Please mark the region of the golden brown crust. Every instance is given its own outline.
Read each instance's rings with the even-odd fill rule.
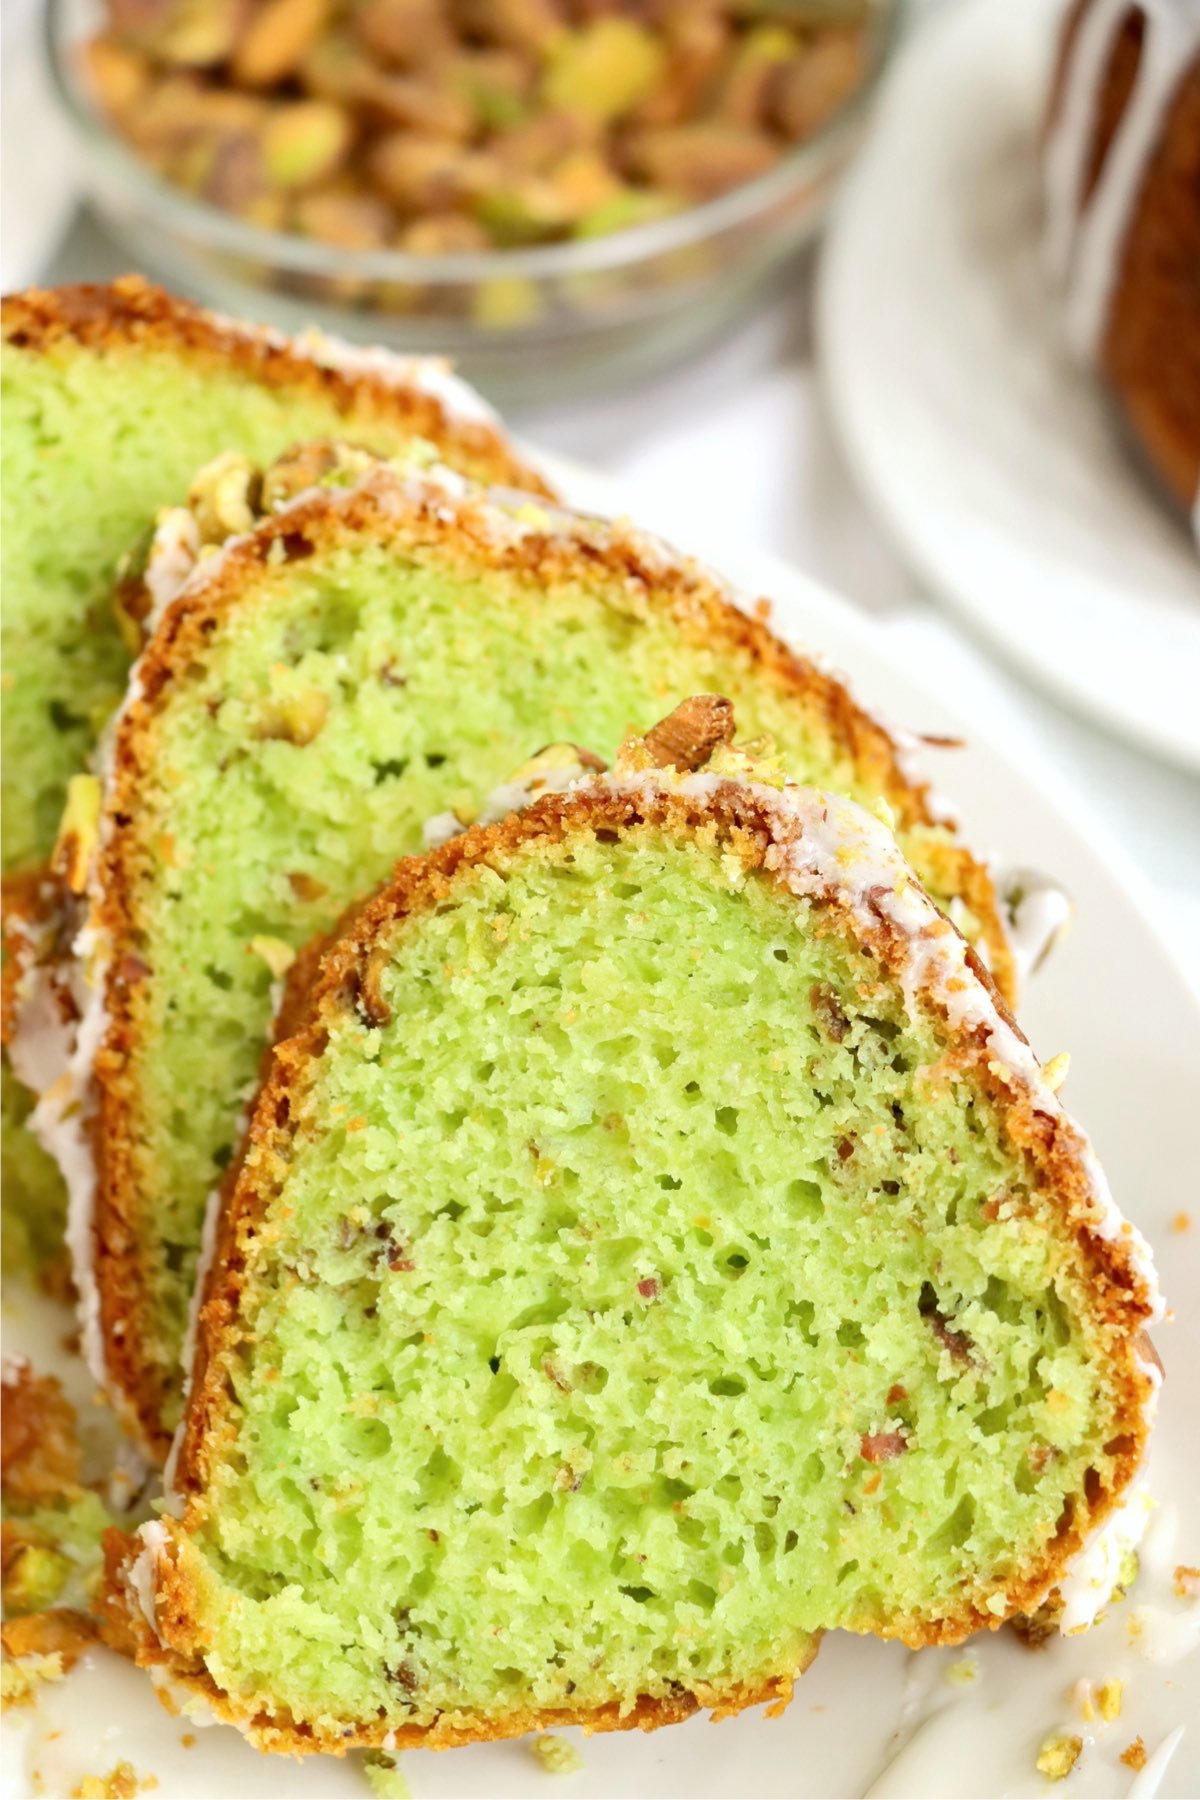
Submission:
[[[710,1710],[714,1723],[762,1703],[773,1717],[784,1712],[791,1699],[794,1685],[816,1658],[820,1640],[816,1634],[797,1665],[758,1684],[679,1692],[660,1697],[642,1696],[625,1712],[616,1702],[589,1709],[520,1709],[487,1720],[462,1714],[440,1719],[429,1726],[390,1725],[376,1718],[326,1735],[280,1711],[250,1711],[231,1702],[203,1666],[203,1642],[193,1628],[189,1584],[170,1555],[160,1561],[154,1594],[156,1617],[177,1641],[189,1643],[189,1652],[166,1651],[129,1597],[128,1572],[138,1542],[113,1530],[106,1539],[105,1641],[145,1667],[167,1677],[159,1696],[171,1705],[173,1689],[181,1700],[205,1702],[215,1716],[239,1728],[263,1751],[287,1754],[342,1754],[351,1749],[384,1747],[396,1751],[418,1748],[440,1750],[574,1726],[588,1735],[619,1730],[651,1731],[682,1721],[702,1710]],[[166,1526],[172,1539],[179,1527],[170,1519]]]
[[[1101,370],[1151,468],[1179,505],[1190,513],[1200,486],[1200,312],[1196,292],[1196,270],[1200,265],[1200,60],[1197,56],[1184,71],[1162,121],[1160,136],[1149,158],[1121,251],[1098,361]],[[1083,199],[1090,198],[1132,95],[1145,39],[1145,14],[1132,2],[1119,25],[1099,84],[1093,136],[1086,149]],[[1049,106],[1050,123],[1058,117],[1067,73],[1083,20],[1096,0],[1076,0],[1064,25]]]
[[[269,387],[308,388],[348,414],[372,413],[442,447],[454,443],[456,466],[466,465],[477,478],[552,497],[552,490],[534,467],[517,456],[500,431],[488,424],[453,416],[436,396],[415,385],[356,367],[345,371],[319,362],[281,334],[262,334],[229,321],[162,290],[137,275],[126,275],[107,285],[78,284],[49,289],[30,289],[5,297],[0,305],[0,330],[7,344],[42,355],[67,342],[96,352],[137,347],[181,351],[197,359],[237,369],[253,381]]]
[[[42,910],[41,889],[50,876],[45,869],[5,875],[0,893],[0,944],[3,950],[0,965],[0,1044],[6,1047],[11,1043],[15,1032],[21,983],[29,967],[31,949]]]
[[[228,1438],[225,1361],[236,1349],[248,1254],[279,1170],[286,1166],[292,1095],[322,1052],[331,1023],[348,1006],[361,1007],[363,979],[379,943],[394,924],[443,905],[480,864],[500,872],[524,852],[550,853],[571,834],[633,832],[646,826],[687,837],[715,823],[719,841],[760,877],[783,885],[766,860],[778,831],[762,797],[730,782],[703,799],[675,792],[638,793],[601,788],[545,797],[526,812],[470,831],[428,856],[406,859],[379,893],[351,914],[322,957],[307,992],[290,997],[290,1036],[277,1043],[252,1115],[247,1141],[256,1154],[242,1164],[227,1194],[199,1317],[190,1397],[175,1477],[185,1516],[167,1527],[175,1546],[200,1522],[213,1463]],[[1000,1619],[973,1600],[952,1617],[891,1619],[879,1630],[912,1646],[957,1642],[977,1629],[995,1629],[1006,1617],[1033,1612],[1088,1536],[1112,1509],[1141,1461],[1147,1432],[1145,1405],[1151,1383],[1138,1357],[1151,1298],[1126,1245],[1096,1232],[1092,1186],[1078,1132],[1063,1115],[1039,1110],[1032,1092],[997,1060],[987,1027],[952,1028],[938,996],[924,996],[924,1004],[945,1019],[957,1078],[972,1082],[997,1104],[1012,1144],[1027,1157],[1033,1178],[1075,1240],[1098,1328],[1108,1333],[1119,1400],[1114,1437],[1104,1446],[1115,1467],[1107,1488],[1097,1478],[1069,1500],[1042,1555],[1004,1581],[1005,1611]],[[203,1668],[203,1646],[195,1621],[195,1597],[175,1556],[159,1560],[155,1595],[158,1643],[143,1626],[139,1659],[163,1663],[174,1677],[206,1694],[219,1710],[271,1748],[326,1748],[305,1728],[244,1714],[216,1691]],[[908,972],[911,942],[883,911],[874,911],[871,924],[852,927],[866,951],[897,979]],[[468,1737],[413,1728],[397,1733],[397,1743],[458,1742],[568,1722],[562,1716],[520,1715],[471,1728]],[[575,1721],[596,1729],[662,1723],[661,1702],[624,1720],[602,1714]],[[705,1698],[732,1712],[765,1696],[739,1692]],[[845,906],[845,895],[831,887],[815,898],[817,907]],[[379,1742],[377,1734],[345,1741]],[[679,1704],[692,1711],[694,1695]],[[683,1716],[671,1701],[669,1717]]]

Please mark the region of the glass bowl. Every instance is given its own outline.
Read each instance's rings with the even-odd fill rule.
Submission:
[[[312,324],[355,342],[382,343],[404,352],[446,355],[490,395],[528,403],[627,383],[693,351],[743,312],[783,261],[814,236],[838,179],[859,141],[871,99],[898,40],[904,0],[875,0],[867,73],[857,89],[821,129],[765,173],[717,198],[659,221],[591,240],[466,254],[425,256],[393,250],[347,251],[313,239],[257,227],[169,185],[117,136],[88,90],[79,49],[100,24],[96,0],[48,0],[43,17],[52,83],[78,142],[80,177],[97,210],[141,270],[218,308],[297,330]]]

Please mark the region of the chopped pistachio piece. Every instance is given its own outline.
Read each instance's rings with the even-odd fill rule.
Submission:
[[[1116,1679],[1105,1681],[1096,1691],[1096,1704],[1102,1719],[1106,1722],[1111,1722],[1118,1718],[1122,1710],[1124,1683]]]
[[[308,100],[280,106],[269,117],[263,131],[262,148],[265,174],[271,185],[287,189],[304,187],[326,178],[341,163],[349,148],[353,136],[348,114],[332,102]]]
[[[88,870],[98,837],[101,796],[100,779],[90,774],[79,774],[71,777],[68,783],[67,798],[52,859],[52,866],[74,894],[82,893],[86,883]]]
[[[656,84],[664,67],[665,51],[649,29],[627,18],[602,17],[562,37],[556,47],[543,86],[543,97],[550,105],[568,113],[579,113],[605,123],[631,112]]]

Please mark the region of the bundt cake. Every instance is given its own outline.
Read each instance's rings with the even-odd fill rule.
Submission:
[[[972,950],[926,896],[884,825],[851,802],[793,784],[729,745],[729,704],[703,696],[622,752],[615,768],[405,863],[297,978],[217,1224],[166,1515],[112,1552],[113,1585],[143,1662],[182,1705],[206,1704],[269,1750],[442,1746],[562,1724],[651,1728],[707,1706],[722,1714],[787,1697],[827,1628],[942,1644],[1036,1608],[1118,1506],[1142,1455],[1159,1375],[1143,1330],[1158,1309],[1150,1260]]]
[[[410,478],[375,463],[350,486],[316,486],[206,558],[166,610],[136,670],[102,773],[77,783],[63,840],[69,885],[88,888],[79,966],[66,986],[83,1011],[78,1043],[45,1093],[34,1119],[72,1182],[72,1246],[91,1363],[160,1456],[177,1412],[180,1350],[206,1198],[236,1148],[241,1097],[253,1082],[281,979],[296,949],[421,842],[422,823],[489,791],[539,742],[575,740],[610,756],[630,723],[700,689],[730,694],[748,730],[773,734],[786,768],[874,806],[884,802],[925,882],[1008,980],[1011,969],[991,877],[944,825],[933,823],[925,788],[905,774],[892,741],[832,676],[791,652],[700,569],[629,529],[546,509],[523,495],[482,497],[448,472]],[[35,1052],[19,1023],[14,1053],[24,1065]]]
[[[3,303],[3,656],[7,674],[3,725],[3,860],[5,869],[43,862],[53,840],[69,775],[77,770],[122,691],[131,655],[110,605],[115,566],[157,506],[179,499],[199,464],[228,448],[270,457],[298,439],[338,431],[390,451],[417,436],[436,444],[441,460],[474,476],[546,491],[539,476],[511,452],[483,403],[435,362],[352,349],[314,333],[298,340],[226,321],[129,276],[109,286],[21,292]]]
[[[1200,10],[1192,0],[1074,0],[1063,26],[1050,103],[1044,155],[1047,255],[1052,276],[1065,290],[1066,337],[1074,354],[1100,371],[1128,428],[1160,482],[1200,527],[1200,288]]]

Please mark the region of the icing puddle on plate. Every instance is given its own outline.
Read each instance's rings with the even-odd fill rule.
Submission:
[[[1189,1720],[1181,1666],[1200,1648],[1200,1593],[1177,1569],[1200,1562],[1200,1524],[1171,1500],[1152,1509],[1132,1590],[1092,1629],[1029,1649],[1007,1630],[952,1648],[907,1652],[898,1647],[832,1634],[782,1720],[764,1721],[757,1711],[714,1728],[703,1717],[650,1736],[634,1733],[588,1739],[565,1733],[582,1751],[581,1769],[553,1774],[524,1741],[445,1753],[407,1752],[399,1765],[415,1800],[444,1796],[608,1796],[653,1792],[655,1796],[853,1794],[875,1797],[1118,1795],[1149,1800],[1162,1789],[1187,1794],[1189,1770],[1200,1774],[1200,1722]],[[127,1762],[157,1800],[365,1796],[371,1792],[361,1757],[288,1759],[260,1755],[228,1728],[173,1716],[158,1702],[145,1675],[116,1655],[96,1647],[62,1680],[38,1685],[34,1705],[10,1708],[3,1717],[2,1800],[74,1793],[81,1782]],[[40,1371],[59,1375],[79,1410],[82,1435],[102,1455],[107,1423],[80,1362],[61,1347],[70,1315],[18,1287],[5,1299],[5,1349],[24,1351]],[[1187,1468],[1168,1468],[1171,1449],[1159,1443],[1150,1467],[1150,1492],[1188,1493]],[[1060,1782],[1037,1770],[1039,1754],[1075,1760]]]

